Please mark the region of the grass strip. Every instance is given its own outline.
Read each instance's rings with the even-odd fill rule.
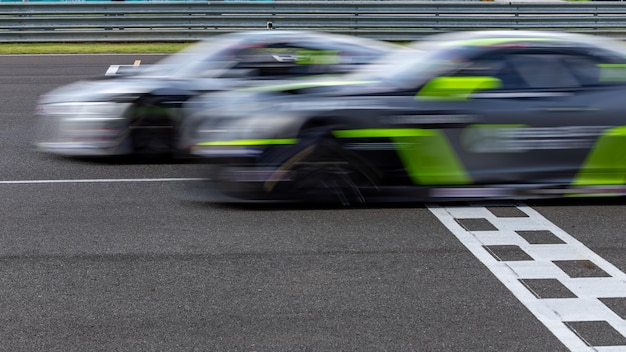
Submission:
[[[191,44],[193,42],[183,43],[175,43],[0,43],[0,55],[23,54],[103,54],[118,53],[122,54],[127,53],[152,53],[167,54],[177,52]]]

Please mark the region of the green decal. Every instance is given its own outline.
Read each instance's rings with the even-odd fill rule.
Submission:
[[[600,69],[600,75],[599,80],[602,82],[626,82],[626,64],[599,64],[597,65]]]
[[[608,185],[621,185],[626,184],[626,152],[626,126],[610,129],[599,138],[596,144],[587,157],[581,169],[576,176],[572,185],[579,186]]]
[[[346,130],[341,130],[333,131],[333,136],[340,138],[383,138],[406,137],[410,137],[433,136],[434,130],[406,128],[381,128],[379,129],[368,129]]]
[[[501,81],[495,77],[483,76],[477,76],[473,77],[437,77],[427,83],[416,95],[416,99],[421,100],[467,100],[472,93],[479,90],[496,89],[501,87]]]
[[[431,185],[449,185],[472,184],[471,179],[458,159],[454,151],[441,131],[425,129],[409,129],[377,129],[343,130],[333,131],[334,136],[341,138],[389,138],[395,145],[399,156],[404,165],[407,172],[414,184]]]
[[[297,58],[296,63],[302,65],[307,65],[318,64],[322,65],[327,64],[336,64],[340,63],[339,56],[337,55],[338,51],[334,50],[306,50],[302,49],[297,51]]]
[[[217,141],[205,142],[197,143],[196,146],[252,146],[275,145],[290,145],[298,143],[298,139],[251,139],[247,140],[239,140],[221,141]]]

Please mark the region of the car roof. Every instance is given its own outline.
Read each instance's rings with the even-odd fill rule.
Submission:
[[[488,30],[484,31],[466,31],[437,34],[428,37],[421,41],[415,41],[410,46],[422,46],[426,42],[434,43],[444,45],[473,46],[500,45],[522,41],[527,42],[539,42],[568,43],[579,46],[583,45],[585,46],[600,47],[610,50],[622,52],[626,52],[626,45],[619,41],[604,37],[583,34],[554,31],[511,30],[510,30]]]
[[[274,30],[261,29],[257,30],[249,30],[233,32],[205,38],[202,41],[210,42],[219,38],[245,41],[248,40],[262,39],[273,40],[292,39],[295,41],[309,40],[332,41],[352,46],[366,46],[372,48],[377,48],[386,51],[391,50],[399,46],[399,45],[388,42],[367,38],[321,31],[309,30]]]

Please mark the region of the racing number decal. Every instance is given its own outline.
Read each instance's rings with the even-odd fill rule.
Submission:
[[[626,127],[590,126],[540,127],[533,127],[522,125],[472,125],[463,131],[461,142],[464,149],[474,153],[518,153],[536,150],[560,150],[571,149],[590,150],[584,162],[572,181],[572,186],[587,186],[622,185],[626,184]]]
[[[464,148],[472,153],[517,153],[538,150],[593,149],[598,137],[611,127],[605,126],[574,126],[552,127],[535,127],[519,124],[480,124],[470,126],[463,130],[461,141]]]

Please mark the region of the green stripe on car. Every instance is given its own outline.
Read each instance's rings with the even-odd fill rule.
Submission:
[[[415,98],[418,100],[454,100],[461,101],[468,100],[471,94],[477,91],[492,89],[497,89],[501,87],[501,80],[494,77],[486,76],[470,76],[462,77],[438,77],[425,84],[418,92]]]
[[[441,131],[426,129],[398,129],[394,128],[388,129],[377,129],[339,130],[332,132],[336,138],[388,138],[394,143],[398,154],[410,178],[415,184],[428,185],[453,185],[472,184],[472,180]]]
[[[600,70],[600,75],[599,80],[602,82],[626,82],[626,64],[599,64],[597,65]]]
[[[201,147],[206,146],[253,146],[276,145],[292,145],[298,143],[298,139],[247,139],[245,140],[236,140],[220,141],[200,142],[195,145]]]
[[[610,185],[621,185],[626,184],[626,126],[608,129],[603,135],[599,137],[594,147],[590,152],[580,170],[571,184],[577,186]]]

